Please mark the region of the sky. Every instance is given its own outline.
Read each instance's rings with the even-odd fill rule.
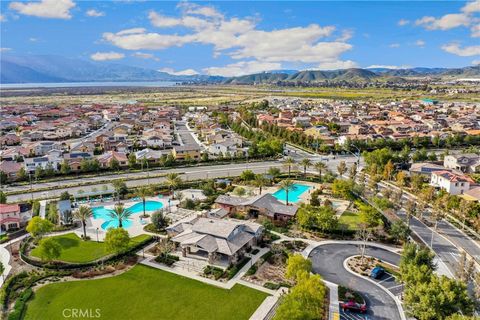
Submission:
[[[15,55],[36,54],[52,54],[104,63],[118,63],[169,72],[173,74],[202,74],[232,76],[275,70],[291,69],[298,70],[312,69],[325,70],[359,67],[364,68],[381,67],[396,68],[419,67],[462,67],[480,64],[480,1],[238,1],[194,2],[114,0],[107,1],[52,0],[30,1],[5,1],[0,2],[1,54]]]

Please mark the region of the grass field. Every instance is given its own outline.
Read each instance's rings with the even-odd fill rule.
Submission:
[[[339,221],[340,224],[345,226],[347,230],[358,230],[358,226],[360,222],[360,217],[358,214],[348,211],[346,211],[340,216]]]
[[[219,288],[194,280],[183,277],[167,272],[141,265],[136,265],[133,269],[118,276],[103,279],[57,283],[47,285],[36,291],[34,299],[28,303],[25,319],[53,320],[58,319],[64,319],[61,312],[66,308],[71,308],[92,310],[99,309],[101,317],[96,319],[132,319],[139,320],[143,319],[208,320],[244,320],[248,319],[268,294],[240,285],[236,285],[230,290]]]
[[[77,263],[89,262],[102,257],[110,253],[103,242],[89,241],[84,241],[74,233],[70,233],[52,237],[61,245],[62,249],[60,257],[57,260],[68,262]],[[148,238],[148,235],[139,235],[131,238],[130,243],[132,246]],[[36,248],[31,251],[31,256],[40,258],[38,248]]]

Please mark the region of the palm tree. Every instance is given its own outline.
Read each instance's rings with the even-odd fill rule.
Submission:
[[[120,203],[115,205],[113,209],[109,210],[108,215],[113,219],[119,220],[118,221],[118,227],[121,228],[123,227],[122,221],[129,219],[132,214],[133,214],[129,209],[125,208],[123,204]]]
[[[83,206],[83,205],[79,207],[79,209],[74,212],[73,217],[76,219],[80,220],[82,223],[84,236],[84,240],[86,240],[86,220],[93,216],[93,213],[91,208],[87,206]]]
[[[306,176],[306,172],[307,168],[311,166],[312,164],[311,160],[307,158],[305,158],[301,160],[300,164],[303,166],[304,170],[304,176]]]
[[[293,190],[295,187],[294,188],[294,183],[292,180],[288,179],[287,179],[280,182],[280,189],[285,191],[286,195],[286,202],[287,206],[289,204],[288,197],[289,191]]]
[[[314,164],[314,167],[318,172],[320,180],[322,179],[322,174],[323,170],[327,169],[325,168],[327,167],[325,163],[321,162],[318,162]]]
[[[172,195],[172,199],[174,199],[175,198],[174,191],[181,183],[182,181],[178,173],[168,173],[166,177],[166,183],[170,190]]]
[[[294,166],[296,162],[295,161],[292,157],[288,157],[284,160],[284,164],[287,168],[288,166],[288,176],[290,179],[291,170],[292,166]]]
[[[267,184],[267,180],[263,175],[259,174],[260,175],[256,175],[254,182],[254,185],[258,187],[259,189],[259,195],[263,194],[262,193],[262,188]]]
[[[151,188],[147,187],[140,187],[136,192],[136,196],[142,199],[143,205],[143,215],[145,218],[146,214],[146,197],[152,196],[153,194]]]

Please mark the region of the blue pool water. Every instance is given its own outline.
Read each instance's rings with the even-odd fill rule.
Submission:
[[[109,210],[102,206],[92,208],[93,216],[94,219],[101,219],[105,221],[101,224],[102,229],[106,230],[113,227],[114,228],[118,227],[118,222],[116,219],[112,219],[109,215]],[[161,202],[155,201],[145,201],[145,211],[155,211],[160,209],[164,206]],[[143,212],[143,202],[139,202],[127,208],[134,214],[141,213]],[[130,227],[132,223],[131,219],[127,219],[122,222],[122,227],[126,229]]]
[[[310,186],[299,184],[295,184],[289,189],[288,196],[288,201],[292,203],[296,203],[296,202],[300,201],[300,196],[305,192],[311,188]],[[279,200],[285,201],[287,200],[286,198],[287,194],[286,194],[285,190],[280,189],[273,193],[272,195]]]

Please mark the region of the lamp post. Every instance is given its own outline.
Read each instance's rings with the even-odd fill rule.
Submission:
[[[97,244],[99,242],[99,238],[98,231],[99,233],[99,229],[97,226],[96,231]]]
[[[29,172],[29,179],[30,187],[31,199],[33,203],[33,190],[32,183],[31,172]]]

